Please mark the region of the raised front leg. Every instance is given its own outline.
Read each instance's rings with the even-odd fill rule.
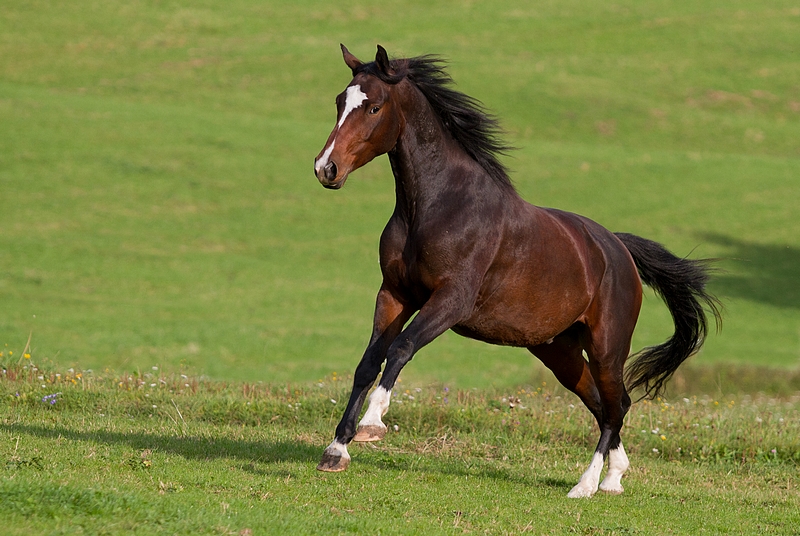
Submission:
[[[357,442],[369,442],[382,440],[387,431],[386,425],[382,422],[382,418],[386,413],[390,404],[391,392],[379,385],[370,396],[368,408],[358,425],[356,433],[353,440]]]
[[[466,300],[458,299],[464,295],[454,291],[440,291],[435,292],[406,329],[401,332],[392,340],[388,337],[390,330],[384,330],[387,336],[378,338],[368,349],[356,371],[353,392],[343,417],[336,429],[336,437],[330,446],[325,450],[322,460],[317,468],[323,471],[342,471],[349,465],[350,457],[347,451],[347,446],[355,437],[355,424],[367,392],[377,376],[384,353],[377,353],[387,342],[391,343],[385,353],[387,363],[379,385],[371,399],[370,409],[365,416],[367,426],[385,427],[380,419],[387,409],[391,391],[403,366],[413,357],[414,353],[455,324],[464,316],[467,309]],[[402,308],[391,326],[396,326],[400,317],[405,321],[412,314],[409,310]],[[365,429],[364,434],[370,434],[375,428]]]
[[[402,369],[412,358],[414,354],[437,337],[455,325],[469,313],[474,302],[474,296],[460,289],[452,288],[443,288],[434,292],[430,298],[407,328],[393,341],[386,355],[387,362],[378,388],[390,392],[393,388]]]
[[[413,313],[413,310],[402,303],[386,288],[382,287],[377,296],[372,337],[368,346],[355,371],[352,392],[342,418],[336,430],[336,438],[325,450],[317,469],[321,471],[335,472],[345,470],[349,464],[350,457],[346,447],[354,437],[356,428],[355,424],[368,391],[379,374],[381,365],[385,358],[389,346],[401,331],[404,325]]]

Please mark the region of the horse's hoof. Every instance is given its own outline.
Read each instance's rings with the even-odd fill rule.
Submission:
[[[591,498],[596,491],[596,487],[589,486],[582,483],[580,483],[572,488],[568,494],[568,498]]]
[[[339,454],[334,454],[330,453],[326,450],[323,454],[322,458],[316,469],[325,472],[340,472],[346,470],[350,463],[350,459],[344,457]]]
[[[613,486],[607,485],[605,488],[601,482],[599,490],[607,494],[614,495],[619,495],[623,493],[625,489],[621,485]]]
[[[357,427],[357,432],[352,441],[361,442],[373,442],[383,439],[387,432],[387,426],[371,425],[361,425]]]
[[[325,450],[321,460],[317,467],[317,470],[327,472],[338,472],[346,470],[350,462],[350,457],[347,451],[346,445],[335,439]]]

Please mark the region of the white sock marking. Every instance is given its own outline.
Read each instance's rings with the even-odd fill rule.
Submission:
[[[621,442],[617,449],[609,451],[609,470],[599,487],[603,491],[610,493],[621,493],[625,490],[621,484],[621,478],[629,466],[629,461]]]
[[[349,86],[346,90],[346,100],[344,109],[341,117],[336,128],[340,128],[350,113],[362,105],[364,101],[368,98],[366,94],[362,92],[359,85],[352,86]]]
[[[325,449],[325,453],[336,456],[340,456],[345,459],[350,459],[350,456],[345,445],[335,440]]]
[[[597,491],[599,479],[604,463],[603,457],[601,453],[595,452],[590,465],[582,476],[579,482],[568,494],[568,498],[578,498],[591,497]]]
[[[369,399],[369,406],[364,416],[359,423],[359,426],[363,426],[376,425],[384,428],[386,427],[382,421],[381,417],[387,413],[391,397],[391,390],[386,390],[383,386],[378,386],[373,392]]]

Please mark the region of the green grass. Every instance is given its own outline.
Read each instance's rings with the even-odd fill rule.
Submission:
[[[385,420],[393,431],[379,444],[351,445],[352,465],[345,474],[318,473],[314,468],[343,408],[348,382],[335,376],[314,384],[219,383],[151,370],[138,374],[104,375],[83,371],[54,371],[7,365],[0,384],[0,483],[1,519],[8,534],[287,534],[379,533],[390,534],[532,533],[537,534],[795,534],[800,522],[796,477],[800,456],[796,441],[800,430],[800,400],[797,395],[693,395],[637,404],[630,410],[623,436],[633,466],[624,480],[624,496],[597,495],[592,500],[568,500],[565,496],[587,465],[598,433],[589,413],[562,389],[547,382],[506,390],[452,390],[440,385],[400,387]]]
[[[358,171],[343,192],[322,190],[309,170],[334,121],[333,98],[350,79],[338,52],[339,41],[367,60],[379,41],[394,55],[443,53],[460,88],[495,110],[517,150],[507,160],[520,193],[529,201],[583,213],[614,230],[633,232],[662,242],[680,255],[723,257],[724,273],[711,285],[726,304],[726,330],[709,340],[698,362],[734,362],[795,368],[800,360],[800,246],[796,208],[800,202],[800,90],[795,52],[800,42],[800,15],[792,2],[621,3],[591,7],[579,2],[413,3],[397,8],[377,2],[358,2],[345,9],[319,2],[240,2],[1,3],[0,42],[0,343],[20,351],[31,333],[33,355],[60,365],[125,370],[163,364],[223,379],[305,382],[352,370],[368,337],[377,286],[377,238],[393,207],[393,186],[385,157]],[[405,373],[409,380],[446,382],[463,387],[511,386],[532,375],[531,357],[524,351],[492,348],[448,334],[424,350]],[[633,346],[662,341],[672,329],[666,309],[655,298],[647,300]]]
[[[796,484],[800,347],[800,84],[800,11],[794,2],[521,2],[407,2],[400,6],[361,0],[344,7],[318,1],[142,2],[0,2],[0,354],[8,369],[0,385],[0,518],[7,533],[367,533],[793,534],[800,524]],[[386,422],[399,428],[376,447],[352,447],[353,465],[345,475],[321,475],[313,469],[343,409],[347,378],[366,344],[379,277],[376,242],[393,206],[393,184],[385,157],[356,172],[341,193],[322,190],[310,166],[335,122],[333,98],[350,80],[337,48],[340,41],[365,60],[380,42],[392,55],[443,54],[460,89],[481,100],[498,115],[517,151],[506,159],[519,192],[533,203],[584,213],[610,228],[656,239],[682,255],[724,258],[712,288],[725,302],[725,327],[675,379],[669,404],[636,404],[623,435],[633,463],[623,496],[569,502],[564,497],[584,469],[597,437],[587,414],[525,351],[488,346],[447,333],[421,352],[407,368]],[[659,300],[648,294],[633,347],[660,342],[671,333],[670,317]],[[47,394],[60,392],[55,405],[40,401]],[[46,371],[18,368],[31,360]]]

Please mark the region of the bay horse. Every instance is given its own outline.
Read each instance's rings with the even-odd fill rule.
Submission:
[[[494,344],[527,348],[552,371],[560,383],[579,397],[599,424],[600,438],[590,464],[568,497],[591,497],[598,489],[613,494],[623,493],[621,478],[630,465],[619,435],[631,401],[628,391],[643,387],[644,396],[656,396],[679,365],[701,347],[707,331],[706,306],[720,323],[718,301],[704,289],[710,273],[706,261],[677,258],[658,243],[630,234],[612,233],[585,216],[531,205],[519,197],[498,157],[506,151],[498,123],[477,100],[455,90],[442,62],[436,55],[391,60],[380,45],[374,61],[364,64],[341,45],[344,60],[352,73],[352,81],[336,99],[337,122],[314,164],[315,175],[325,188],[340,189],[352,171],[387,153],[395,180],[396,206],[380,238],[380,266],[383,278],[377,297],[371,339],[355,371],[352,392],[332,443],[325,449],[317,470],[334,472],[345,470],[351,461],[346,446],[352,441],[377,441],[388,431],[383,421],[398,374],[418,350],[449,329],[464,336]],[[624,371],[642,299],[642,282],[650,286],[665,300],[674,321],[675,332],[665,343],[639,351]],[[363,418],[356,424],[368,392],[386,362]],[[602,482],[598,483],[606,458],[609,468]]]

